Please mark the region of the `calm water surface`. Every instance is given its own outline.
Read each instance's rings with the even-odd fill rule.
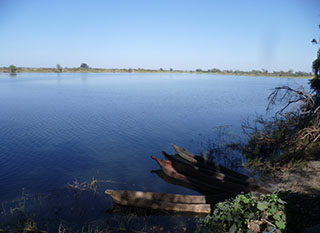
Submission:
[[[98,179],[111,180],[115,183],[107,183],[103,188],[124,189],[136,189],[152,191],[193,194],[193,191],[167,183],[150,171],[159,168],[149,155],[160,155],[162,151],[173,152],[169,144],[174,143],[187,148],[194,152],[199,152],[208,143],[219,140],[215,127],[227,125],[232,132],[241,135],[240,125],[247,117],[265,113],[267,98],[272,88],[285,84],[296,86],[302,85],[307,86],[308,80],[300,79],[225,76],[198,74],[129,74],[125,73],[115,74],[72,73],[54,74],[22,73],[15,76],[0,74],[0,202],[18,197],[23,189],[28,193],[46,192],[63,187],[76,179],[80,181],[91,180],[93,176]]]

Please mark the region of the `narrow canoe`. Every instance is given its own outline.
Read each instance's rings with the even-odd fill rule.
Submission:
[[[197,178],[197,176],[192,176],[192,177],[182,174],[176,170],[173,166],[172,162],[168,160],[164,160],[151,156],[151,158],[155,160],[159,165],[164,173],[168,176],[191,185],[195,187],[198,187],[205,191],[205,193],[210,194],[214,194],[221,193],[219,194],[232,193],[239,193],[240,191],[231,190],[226,187],[226,186],[222,185],[219,181],[215,180],[215,182],[208,182]]]
[[[185,149],[174,144],[172,144],[170,145],[174,148],[178,155],[189,162],[205,168],[210,169],[217,171],[219,171],[225,174],[227,174],[233,177],[237,178],[241,180],[245,180],[249,178],[249,177],[240,173],[234,171],[223,166],[207,161],[205,161],[202,157],[194,155],[194,154]]]
[[[172,146],[176,151],[178,155],[179,156],[180,156],[182,160],[186,160],[189,164],[193,164],[194,165],[196,169],[201,169],[210,170],[217,173],[217,174],[221,174],[223,175],[218,175],[217,178],[220,176],[226,178],[225,180],[230,181],[234,183],[240,184],[244,186],[251,192],[255,192],[262,193],[266,194],[270,192],[269,188],[266,187],[266,185],[259,181],[253,178],[234,171],[223,166],[213,163],[206,161],[201,157],[193,154],[187,150],[183,148],[173,144],[171,144]]]
[[[193,164],[186,161],[180,157],[175,155],[170,155],[164,152],[163,153],[164,157],[170,161],[171,161],[173,167],[179,172],[185,175],[193,177],[197,177],[197,179],[200,179],[204,181],[204,182],[213,183],[219,186],[221,186],[238,191],[248,192],[248,189],[249,183],[230,176],[217,171],[215,171],[199,167]]]
[[[197,213],[211,213],[211,204],[207,204],[208,201],[212,202],[213,200],[218,198],[199,195],[192,195],[172,194],[149,192],[138,191],[120,190],[112,190],[108,189],[104,192],[111,196],[116,203],[122,205],[137,207],[157,209],[172,211],[190,212]]]

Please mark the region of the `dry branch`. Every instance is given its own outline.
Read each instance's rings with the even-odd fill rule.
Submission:
[[[293,159],[305,159],[311,156],[310,150],[314,150],[315,147],[320,147],[320,104],[319,96],[313,94],[305,91],[302,87],[298,89],[294,89],[288,86],[276,87],[268,98],[269,102],[267,110],[269,110],[276,105],[282,105],[281,109],[275,113],[275,116],[270,120],[266,120],[262,117],[257,118],[253,126],[246,122],[242,126],[245,133],[250,139],[245,151],[248,158],[251,159],[257,158],[261,161],[272,160],[287,162]]]

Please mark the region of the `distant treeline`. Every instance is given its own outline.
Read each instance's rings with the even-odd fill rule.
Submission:
[[[215,68],[214,69],[210,69],[206,70],[196,69],[195,71],[191,71],[191,72],[210,73],[222,74],[231,75],[240,75],[259,76],[264,76],[291,77],[312,77],[312,73],[311,72],[295,71],[291,70],[285,71],[273,71],[271,72],[265,69],[259,70],[244,71],[238,70],[222,70]]]
[[[154,69],[132,68],[121,68],[123,69],[115,68],[108,68],[110,69],[102,68],[93,68],[89,67],[86,63],[81,63],[80,67],[68,68],[69,67],[62,68],[58,63],[56,68],[40,68],[20,67],[16,67],[12,65],[8,67],[4,67],[0,68],[0,72],[16,73],[29,72],[39,72],[46,73],[59,72],[57,73],[66,72],[92,72],[96,73],[111,72],[117,72],[128,73],[132,72],[141,73],[197,73],[220,74],[227,75],[250,76],[265,76],[288,77],[308,77],[306,78],[312,77],[312,72],[295,71],[291,70],[287,71],[274,71],[270,72],[270,71],[264,69],[260,70],[242,71],[238,70],[221,70],[216,68],[205,70],[200,69],[192,70],[183,70],[165,69],[159,68],[161,69]]]

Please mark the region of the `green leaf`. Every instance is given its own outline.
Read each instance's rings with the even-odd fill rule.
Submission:
[[[283,221],[279,220],[281,221],[277,221],[275,222],[276,226],[280,228],[281,229],[285,229],[285,225]]]
[[[276,220],[280,220],[281,219],[279,214],[276,214],[272,217]]]
[[[237,228],[236,224],[234,223],[229,230],[230,233],[232,233],[236,232]]]
[[[249,213],[248,217],[246,217],[250,220],[254,218],[255,217],[254,213]]]
[[[281,214],[283,215],[281,216],[283,221],[286,221],[286,215],[285,214]]]
[[[279,198],[278,201],[278,203],[283,204],[284,204],[288,203]]]
[[[245,204],[249,203],[249,199],[247,197],[243,196],[242,195],[241,199]]]
[[[272,232],[272,231],[274,228],[274,226],[270,225],[269,224],[266,228],[267,231]]]
[[[268,203],[264,201],[258,201],[257,206],[258,209],[262,211],[268,208]]]
[[[268,212],[272,214],[276,213],[277,212],[277,208],[274,203],[273,205],[272,203],[271,208],[268,209]]]

